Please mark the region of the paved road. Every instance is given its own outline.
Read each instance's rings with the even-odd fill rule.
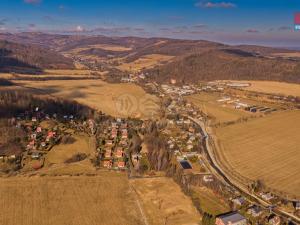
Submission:
[[[238,190],[245,195],[254,199],[256,203],[266,208],[274,207],[271,204],[262,199],[258,196],[257,195],[252,193],[248,190],[247,185],[245,185],[237,181],[230,175],[224,171],[217,161],[212,150],[209,140],[214,141],[209,135],[206,130],[205,124],[201,121],[192,117],[189,116],[185,116],[191,120],[200,127],[203,133],[205,140],[205,149],[211,168],[214,172],[214,176],[215,174],[218,178],[222,177],[221,181],[225,182],[225,184],[233,187]],[[297,223],[300,223],[300,218],[297,217],[293,215],[278,208],[273,208],[273,212],[279,215],[292,220],[293,221]]]

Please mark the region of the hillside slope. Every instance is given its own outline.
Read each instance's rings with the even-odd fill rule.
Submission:
[[[288,59],[274,58],[268,58],[261,56],[257,56],[247,52],[228,49],[217,49],[199,53],[192,54],[178,59],[168,64],[160,66],[148,71],[151,75],[151,79],[161,82],[167,82],[171,79],[175,79],[179,83],[191,83],[203,80],[224,80],[228,79],[241,80],[267,80],[282,81],[300,83],[300,62]]]
[[[32,45],[26,45],[5,41],[0,41],[0,71],[3,72],[33,73],[40,73],[44,69],[70,69],[74,67],[72,60],[66,58],[58,53],[47,49]]]
[[[178,83],[192,83],[204,80],[229,79],[244,80],[263,80],[280,81],[300,83],[300,52],[284,49],[247,45],[232,46],[214,42],[201,40],[183,40],[164,38],[118,37],[78,35],[67,35],[36,33],[23,33],[15,34],[1,33],[0,40],[11,40],[22,44],[40,46],[33,48],[27,49],[22,48],[8,47],[9,52],[2,52],[9,55],[9,59],[2,60],[2,67],[5,65],[17,64],[23,67],[34,68],[64,68],[72,66],[72,61],[82,63],[88,68],[110,71],[116,75],[118,70],[122,70],[122,73],[128,73],[149,72],[151,80],[159,82],[169,82],[171,78],[176,79]],[[15,62],[16,58],[19,62]]]

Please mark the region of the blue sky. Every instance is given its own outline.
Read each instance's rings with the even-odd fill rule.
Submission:
[[[195,39],[204,39],[234,44],[257,44],[275,46],[285,46],[300,47],[300,32],[294,31],[293,17],[296,12],[300,12],[300,0],[0,0],[0,32],[10,32],[37,31],[59,33],[79,33],[91,35],[100,34],[114,36],[139,36],[152,37],[156,36],[165,37]]]

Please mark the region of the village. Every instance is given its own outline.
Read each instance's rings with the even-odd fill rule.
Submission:
[[[65,144],[72,144],[75,140],[71,137],[75,134],[86,134],[89,136],[94,136],[96,140],[94,154],[90,156],[91,160],[95,161],[94,165],[98,168],[126,171],[128,169],[129,147],[130,140],[129,135],[129,126],[132,126],[131,129],[136,128],[141,124],[124,119],[118,118],[113,118],[103,115],[98,122],[92,119],[83,120],[78,118],[74,115],[46,114],[42,109],[37,106],[33,111],[27,111],[19,114],[9,120],[9,126],[13,127],[20,131],[24,136],[19,137],[23,139],[13,147],[9,146],[1,146],[0,163],[0,171],[6,173],[20,173],[32,171],[37,171],[45,166],[45,159],[50,152],[57,146]],[[87,156],[78,149],[78,153],[71,159],[75,162],[85,159]]]
[[[203,147],[207,134],[193,121],[197,120],[206,123],[209,119],[206,114],[193,104],[185,99],[186,96],[202,92],[209,93],[224,93],[214,100],[219,105],[223,105],[220,107],[229,107],[235,110],[243,110],[250,114],[252,113],[256,116],[266,115],[279,110],[286,110],[282,107],[272,108],[262,105],[251,105],[234,94],[228,95],[228,92],[223,91],[227,89],[238,89],[249,85],[245,83],[226,83],[210,82],[202,87],[198,87],[191,85],[186,85],[181,87],[172,85],[161,85],[161,88],[158,87],[158,93],[161,98],[170,98],[169,103],[166,108],[166,112],[168,120],[168,126],[161,132],[169,137],[168,144],[169,151],[172,151],[174,156],[181,167],[185,174],[191,174],[202,177],[202,185],[210,187],[214,187],[208,183],[215,183],[217,179],[210,171],[210,168],[208,156]],[[282,224],[284,220],[273,211],[276,207],[284,208],[292,213],[299,214],[300,205],[300,201],[289,201],[272,193],[256,187],[248,187],[253,191],[257,193],[263,200],[269,203],[273,207],[265,207],[249,198],[233,188],[226,187],[223,189],[223,197],[231,203],[233,211],[216,217],[216,224],[233,224],[267,224],[277,225]],[[274,98],[274,96],[270,99],[276,99],[280,103],[287,101],[287,106],[293,100],[278,96]],[[222,185],[218,183],[214,185]]]
[[[198,185],[213,191],[220,198],[230,206],[231,210],[220,215],[208,215],[205,219],[207,223],[213,217],[216,225],[227,224],[229,220],[231,224],[265,224],[278,225],[287,221],[276,213],[276,207],[288,209],[291,213],[300,214],[300,202],[292,202],[282,198],[273,193],[265,191],[255,185],[249,188],[272,206],[271,208],[263,206],[234,188],[223,184],[211,170],[209,155],[205,147],[206,133],[195,121],[208,122],[210,117],[192,103],[186,100],[188,96],[202,92],[209,93],[222,93],[212,101],[222,107],[240,111],[245,111],[249,114],[268,114],[282,109],[271,108],[263,105],[255,106],[247,103],[234,95],[222,94],[226,87],[222,86],[205,85],[201,87],[186,85],[182,87],[170,85],[157,86],[153,84],[159,97],[168,101],[164,108],[166,121],[164,126],[160,129],[160,133],[166,141],[167,150],[172,157],[171,161],[181,171],[183,177],[197,177]],[[18,148],[13,148],[6,151],[1,151],[0,160],[0,168],[4,168],[3,172],[25,173],[29,171],[38,171],[45,166],[45,159],[55,146],[59,145],[63,142],[73,142],[68,137],[75,133],[84,133],[96,139],[94,154],[90,156],[96,168],[102,170],[112,170],[131,174],[132,170],[136,170],[138,176],[150,176],[151,166],[141,173],[137,168],[141,168],[143,163],[149,164],[144,148],[140,147],[133,151],[132,140],[134,135],[140,137],[148,121],[144,121],[133,119],[115,118],[102,114],[100,119],[82,119],[70,114],[48,114],[37,105],[33,110],[20,113],[9,119],[9,124],[14,127],[25,132],[24,144]],[[86,159],[87,155],[78,153],[69,161],[76,162]]]

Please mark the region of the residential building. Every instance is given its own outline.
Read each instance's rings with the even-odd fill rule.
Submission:
[[[238,197],[232,200],[232,202],[233,202],[235,206],[241,206],[245,203],[245,199],[242,197]]]
[[[124,156],[124,152],[122,148],[120,147],[118,147],[116,151],[115,157],[116,156],[118,158],[122,158]]]
[[[110,160],[105,160],[103,163],[103,167],[107,168],[111,168],[112,166],[112,161]]]
[[[281,220],[279,216],[272,214],[274,215],[271,215],[268,219],[268,223],[271,225],[280,225],[281,224]]]
[[[247,213],[253,216],[253,217],[257,217],[261,215],[263,211],[262,210],[259,206],[255,205],[254,205],[250,207],[249,207],[247,211]]]
[[[126,165],[124,161],[119,161],[118,164],[118,168],[122,169],[125,168],[125,164]]]
[[[267,193],[262,193],[260,194],[263,199],[267,201],[271,201],[269,200],[273,199],[273,197],[271,193],[269,192]]]
[[[247,219],[243,216],[240,214],[236,212],[229,212],[231,213],[224,214],[217,217],[216,218],[216,225],[247,225]]]
[[[300,201],[296,202],[295,203],[295,210],[300,210]]]

